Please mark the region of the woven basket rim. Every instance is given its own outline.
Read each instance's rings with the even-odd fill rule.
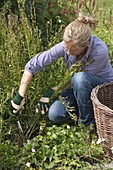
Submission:
[[[104,109],[106,112],[107,110],[106,115],[109,111],[111,115],[112,113],[113,115],[113,110],[108,107],[100,102],[98,98],[97,99],[97,94],[100,88],[107,87],[105,86],[113,85],[113,82],[108,82],[110,83],[105,83],[101,85],[98,85],[94,88],[93,89],[91,93],[91,99],[93,103],[97,104],[99,108]]]

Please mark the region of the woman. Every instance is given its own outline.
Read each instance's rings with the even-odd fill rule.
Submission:
[[[91,17],[85,16],[80,14],[78,18],[67,26],[64,32],[63,41],[54,46],[48,50],[44,52],[39,53],[34,57],[26,64],[24,73],[21,82],[20,87],[18,92],[11,102],[14,110],[13,112],[16,113],[23,108],[24,102],[24,96],[28,86],[34,76],[36,76],[37,72],[44,69],[45,67],[61,57],[63,57],[65,62],[68,69],[77,61],[81,61],[85,63],[93,59],[93,62],[88,65],[84,66],[84,72],[79,72],[74,74],[72,78],[72,87],[67,89],[63,91],[62,96],[66,98],[66,102],[68,102],[70,106],[74,106],[77,112],[78,120],[85,125],[93,124],[95,123],[93,109],[90,97],[92,89],[98,85],[107,82],[113,81],[113,70],[110,61],[106,44],[101,40],[97,37],[92,35],[91,28],[95,27],[95,20]],[[67,122],[67,123],[72,121],[70,116],[66,110],[65,106],[61,102],[60,100],[55,100],[48,110],[48,116],[51,121],[57,123],[63,123]],[[77,109],[76,107],[78,107],[78,111]]]

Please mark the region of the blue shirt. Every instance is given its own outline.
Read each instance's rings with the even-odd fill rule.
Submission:
[[[95,36],[91,36],[90,42],[90,46],[89,46],[87,51],[85,55],[80,60],[86,63],[90,60],[93,59],[94,61],[88,65],[87,64],[84,68],[85,71],[98,76],[103,79],[107,82],[113,81],[113,69],[110,63],[110,57],[109,59],[108,49],[106,45],[102,40]],[[74,64],[77,60],[76,61],[76,56],[70,55],[68,55],[64,46],[64,41],[62,41],[48,50],[43,52],[39,53],[35,56],[26,64],[25,69],[32,73],[34,76],[38,73],[37,72],[42,70],[47,66],[53,62],[61,57],[63,57],[67,68],[69,69],[73,63]]]

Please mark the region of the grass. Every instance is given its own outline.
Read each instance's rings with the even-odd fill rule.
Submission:
[[[89,142],[89,137],[87,132],[83,133],[80,129],[76,129],[76,127],[70,129],[66,129],[66,125],[59,127],[55,126],[48,121],[47,115],[43,116],[35,113],[35,107],[40,97],[48,86],[56,85],[61,80],[64,73],[64,63],[62,59],[59,60],[41,72],[34,78],[29,87],[26,94],[26,107],[20,120],[24,131],[24,136],[19,132],[17,124],[14,116],[12,116],[12,111],[10,105],[11,100],[18,89],[19,83],[23,72],[24,66],[29,59],[36,54],[41,51],[45,50],[42,40],[43,32],[40,31],[33,21],[32,26],[29,21],[26,17],[23,11],[21,9],[21,16],[22,14],[21,22],[18,22],[18,18],[10,12],[10,22],[7,28],[6,24],[5,13],[0,12],[0,26],[1,30],[0,37],[0,100],[0,115],[1,113],[0,122],[0,150],[3,155],[0,159],[0,166],[4,167],[4,169],[10,166],[13,167],[10,169],[15,169],[14,166],[18,166],[17,164],[21,165],[25,168],[26,161],[30,160],[35,162],[38,168],[40,161],[42,164],[42,166],[46,166],[47,162],[49,169],[49,161],[51,161],[51,166],[53,166],[52,162],[54,163],[55,161],[59,164],[58,160],[64,164],[61,166],[67,166],[65,160],[68,159],[67,164],[73,164],[73,166],[80,166],[85,167],[86,165],[90,167],[93,160],[98,162],[100,158],[100,162],[104,157],[103,152],[101,146],[92,146]],[[110,56],[112,57],[113,52],[113,34],[112,25],[109,25],[109,20],[107,20],[107,25],[109,29],[103,24],[95,30],[95,34],[99,36],[108,45]],[[51,21],[48,29],[44,24],[45,30],[50,31],[49,37],[47,43],[46,50],[61,40],[61,34],[63,26],[59,27],[56,32],[52,30],[52,25]],[[108,0],[105,8],[113,8],[112,2]],[[31,148],[37,147],[37,153],[33,154]],[[73,162],[71,162],[73,156],[77,157],[77,161],[73,160]],[[99,1],[99,6],[103,8],[102,1]],[[87,144],[86,146],[85,140],[91,145],[91,149]],[[73,140],[73,145],[70,145],[72,136],[74,141]],[[74,147],[73,152],[70,152],[70,147]],[[64,132],[66,131],[66,134],[61,135],[61,131]],[[57,135],[57,139],[54,135],[48,135],[53,133]],[[100,166],[93,165],[94,169]],[[60,153],[59,150],[63,150],[64,152]],[[76,140],[73,136],[75,135],[77,136]],[[65,146],[67,146],[68,150],[65,150]],[[95,156],[96,155],[98,156],[98,161]],[[41,154],[37,154],[39,150]],[[94,156],[92,150],[93,150],[95,154]],[[17,163],[19,159],[21,162]],[[15,160],[11,159],[15,157]],[[66,154],[68,156],[66,159]],[[112,63],[113,59],[111,58]]]
[[[105,0],[101,1],[103,0],[98,0],[98,2],[99,8],[103,8],[103,4],[104,5],[104,9],[108,10],[109,9],[113,9],[113,1],[111,0]],[[105,6],[104,4],[105,1]]]
[[[107,0],[101,1],[103,0],[98,0],[98,5],[100,9],[101,13],[102,14],[98,17],[100,17],[99,20],[101,20],[103,18],[110,18],[112,16],[113,18],[113,4],[112,0]]]

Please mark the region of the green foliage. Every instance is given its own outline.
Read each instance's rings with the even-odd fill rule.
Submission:
[[[24,1],[19,0],[19,10],[21,15],[20,19],[14,15],[13,11],[9,8],[4,8],[0,13],[0,26],[1,30],[0,35],[0,165],[1,169],[19,169],[28,170],[37,169],[41,170],[46,169],[72,170],[77,169],[96,169],[96,167],[101,170],[100,164],[105,157],[105,156],[100,145],[94,144],[91,143],[92,139],[90,139],[89,132],[91,129],[73,126],[67,129],[68,125],[59,126],[55,126],[48,121],[47,115],[42,116],[40,113],[35,113],[35,108],[39,99],[47,88],[63,84],[62,78],[66,73],[66,68],[63,59],[61,58],[50,66],[47,67],[35,77],[29,86],[25,97],[26,101],[26,106],[20,120],[24,132],[22,135],[19,131],[15,117],[12,114],[10,103],[14,94],[18,89],[19,84],[25,65],[28,61],[30,59],[38,53],[48,49],[62,40],[62,36],[64,25],[72,20],[76,17],[76,10],[78,7],[75,8],[75,1],[58,1],[54,0],[50,1],[36,1],[42,3],[38,5],[38,9],[42,8],[44,11],[40,13],[40,17],[38,21],[40,28],[37,23],[35,18],[39,16],[39,13],[36,17],[35,9],[33,8],[35,4],[30,4],[31,6],[30,10],[34,10],[32,17],[32,23],[26,16],[23,6]],[[93,34],[98,35],[108,46],[112,64],[113,62],[112,56],[113,54],[113,35],[111,18],[109,14],[108,19],[104,18],[104,22],[100,22]],[[81,1],[77,1],[79,6],[83,7],[88,13],[88,10],[93,11],[94,15],[100,19],[100,15],[94,11],[97,5],[93,5],[95,1],[91,0],[91,7],[89,1],[84,1],[86,4]],[[52,4],[53,6],[48,13],[48,7]],[[30,161],[30,167],[27,167],[26,163]],[[8,19],[7,21],[6,14],[7,9],[8,9]],[[93,137],[96,142],[97,139],[96,134]],[[60,13],[58,13],[58,9],[60,9]]]
[[[54,93],[50,99],[50,101],[54,102],[53,101],[53,99],[59,96],[60,93],[65,89],[69,87],[71,87],[71,80],[73,75],[78,72],[83,71],[84,71],[84,66],[85,66],[93,62],[93,60],[89,60],[86,64],[83,62],[79,61],[72,65],[69,70],[66,70],[66,71],[63,77],[64,77],[62,81],[58,84],[57,89]]]
[[[106,24],[103,25],[103,26],[99,24],[100,28],[99,26],[95,31],[94,34],[101,38],[107,45],[109,53],[111,60],[112,64],[113,62],[113,57],[112,59],[113,53],[113,47],[112,49],[113,45],[113,35],[112,37],[113,33],[112,25],[109,23],[107,23],[109,21],[106,21]]]
[[[64,1],[58,0],[37,0],[39,1],[33,0],[23,0],[25,1],[17,0],[12,0],[6,1],[8,0],[2,0],[1,7],[5,14],[7,21],[7,25],[9,21],[9,14],[11,10],[15,15],[19,16],[18,17],[18,20],[21,20],[21,11],[19,7],[23,8],[24,11],[31,24],[35,21],[38,27],[43,33],[42,39],[46,46],[47,42],[48,43],[46,39],[49,33],[50,34],[53,32],[58,31],[58,28],[62,25],[63,27],[73,20],[75,20],[78,15],[79,10],[82,10],[95,16],[98,10],[98,2],[93,0],[82,0],[78,1],[70,0],[67,1],[63,0]],[[52,31],[48,29],[48,34],[44,28],[49,26],[50,22],[52,23],[53,31],[51,32]]]
[[[104,155],[102,148],[98,145],[89,143],[90,139],[90,135],[88,135],[91,128],[85,128],[79,127],[79,128],[75,126],[70,127],[69,125],[63,125],[59,127],[55,125],[51,126],[53,127],[47,127],[43,128],[41,125],[39,135],[32,139],[33,140],[28,140],[24,145],[19,154],[22,156],[19,160],[19,162],[22,166],[23,170],[26,166],[27,162],[29,162],[31,167],[35,167],[37,169],[46,169],[44,170],[51,169],[55,169],[60,170],[60,169],[64,170],[71,169],[76,169],[76,170],[84,167],[88,167],[92,164],[94,164],[97,162],[103,162],[104,160]]]
[[[0,166],[1,170],[3,169],[8,170],[16,169],[17,166],[18,168],[18,157],[16,157],[17,152],[18,150],[18,146],[14,146],[11,141],[7,140],[4,142],[0,143]]]

